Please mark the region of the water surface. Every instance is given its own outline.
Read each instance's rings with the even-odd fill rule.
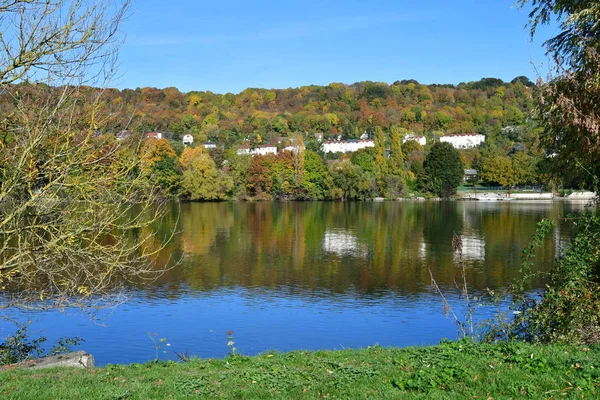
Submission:
[[[542,217],[554,217],[583,210],[583,203],[545,202],[534,203],[524,202],[495,203],[490,202],[349,202],[345,203],[201,203],[174,205],[161,228],[161,235],[174,229],[179,214],[179,233],[160,256],[159,263],[181,262],[151,284],[132,287],[129,301],[102,319],[102,326],[81,315],[66,315],[54,312],[12,314],[34,321],[30,332],[48,336],[50,342],[61,336],[82,336],[86,341],[82,348],[94,355],[98,364],[144,362],[155,358],[155,347],[148,333],[167,339],[158,353],[175,360],[174,350],[204,357],[223,357],[228,352],[226,331],[233,330],[235,346],[241,353],[250,355],[273,349],[283,351],[298,349],[335,349],[373,345],[398,346],[436,344],[444,337],[457,338],[457,329],[453,321],[444,317],[439,297],[430,288],[430,270],[459,313],[464,313],[454,283],[460,278],[460,260],[451,247],[453,231],[461,236],[468,281],[473,294],[501,287],[517,277],[522,250]],[[537,255],[536,268],[547,270],[568,240],[568,228],[559,225]],[[489,315],[490,309],[481,306],[477,312],[481,317]],[[541,287],[544,282],[534,282],[534,287]],[[8,332],[5,324],[0,336]]]

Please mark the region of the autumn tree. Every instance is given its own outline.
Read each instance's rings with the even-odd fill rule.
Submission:
[[[153,185],[161,189],[164,194],[175,194],[179,186],[179,176],[177,158],[176,153],[170,145],[169,141],[165,139],[146,139],[141,149],[141,171],[148,181]]]
[[[385,180],[388,173],[388,167],[386,155],[386,150],[385,137],[384,130],[379,126],[375,128],[375,146],[374,169],[375,176],[376,180],[380,193],[385,193]]]
[[[479,171],[479,175],[483,182],[488,185],[512,186],[517,183],[517,177],[513,168],[513,164],[510,158],[501,154],[490,154],[483,157],[481,163],[481,170]]]
[[[536,110],[536,119],[544,130],[541,139],[560,175],[579,169],[595,190],[600,168],[600,112],[598,105],[600,98],[600,67],[598,50],[600,46],[600,2],[593,0],[519,0],[521,6],[531,2],[532,10],[529,16],[532,36],[541,24],[546,24],[556,19],[559,23],[558,34],[544,43],[555,63],[554,70],[558,75],[547,84],[538,79],[539,87]],[[597,208],[566,219],[572,223],[572,239],[550,271],[543,274],[546,283],[543,297],[531,301],[530,296],[517,293],[511,288],[510,296],[522,300],[515,305],[520,312],[508,325],[504,324],[491,339],[525,340],[540,343],[597,344],[600,340],[600,281],[598,272],[600,264],[600,219]],[[537,246],[532,244],[523,264],[524,281],[512,286],[522,291],[532,278],[541,276],[532,272],[530,259]],[[552,233],[552,221],[541,221],[534,242],[543,243],[542,237]]]
[[[538,159],[523,152],[520,151],[513,154],[511,158],[512,169],[515,176],[514,180],[516,185],[521,185],[534,184],[538,183],[539,170],[538,167]]]
[[[121,39],[119,25],[129,5],[128,1],[0,0],[0,88],[4,110],[0,119],[0,307],[21,306],[48,308],[75,305],[90,313],[118,298],[119,288],[132,279],[152,278],[160,272],[152,269],[151,256],[158,250],[150,224],[161,215],[161,207],[154,197],[154,190],[144,185],[138,140],[117,142],[112,135],[100,134],[115,124],[111,110],[107,110],[104,96],[105,78],[110,75]]]
[[[600,35],[598,27],[600,19],[600,2],[589,0],[582,1],[566,0],[551,1],[547,0],[519,0],[522,7],[531,2],[530,25],[532,38],[540,26],[549,23],[555,19],[559,22],[559,33],[545,42],[549,55],[554,62],[553,67],[554,77],[547,83],[540,82],[535,114],[537,120],[544,129],[540,137],[541,144],[553,158],[552,162],[558,175],[567,172],[579,171],[590,187],[594,177],[600,176],[600,91]]]
[[[389,173],[402,179],[403,178],[405,169],[404,164],[405,159],[404,154],[402,150],[402,134],[400,130],[396,125],[391,128],[390,137],[391,142],[390,151],[390,156],[388,164]]]
[[[231,189],[233,185],[232,178],[217,168],[214,162],[210,156],[206,151],[197,151],[202,148],[191,149],[192,148],[186,148],[181,156],[180,161],[183,171],[181,179],[181,186],[180,195],[185,199],[193,201],[203,201],[222,200],[227,198],[227,194]]]

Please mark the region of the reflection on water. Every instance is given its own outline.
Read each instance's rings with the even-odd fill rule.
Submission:
[[[199,291],[208,291],[225,287],[293,288],[309,293],[386,293],[390,290],[405,293],[419,293],[430,283],[427,268],[431,268],[441,285],[452,286],[458,270],[456,256],[450,247],[454,231],[463,239],[463,256],[468,266],[469,278],[477,289],[500,287],[517,276],[522,250],[542,216],[556,217],[564,213],[581,210],[584,203],[547,202],[543,203],[435,202],[416,203],[395,202],[391,203],[298,203],[182,204],[180,228],[182,232],[170,245],[165,254],[183,254],[183,264],[164,275],[155,285],[170,285],[175,296],[179,285],[189,286]],[[561,245],[568,241],[567,230],[559,228],[538,255],[537,264],[540,269],[547,269],[558,253]]]
[[[87,341],[84,348],[96,356],[99,363],[145,361],[153,357],[155,349],[145,333],[154,332],[167,338],[173,349],[203,356],[224,356],[227,351],[224,332],[233,328],[238,348],[244,353],[251,354],[273,348],[281,350],[369,346],[375,343],[398,346],[436,343],[443,337],[457,337],[453,322],[444,318],[439,301],[429,288],[429,268],[443,289],[451,294],[460,271],[451,243],[454,231],[462,238],[467,277],[473,291],[500,287],[517,277],[522,250],[541,218],[582,211],[583,203],[546,202],[542,203],[440,202],[386,202],[382,203],[213,203],[173,205],[173,212],[163,221],[159,236],[176,229],[180,232],[158,258],[160,263],[182,261],[151,285],[132,288],[132,299],[107,319],[104,326],[98,326],[81,317],[68,317],[53,313],[29,314],[51,339],[61,336],[83,336]],[[536,267],[546,271],[568,240],[568,229],[560,225],[537,255]],[[544,282],[534,282],[537,288]]]

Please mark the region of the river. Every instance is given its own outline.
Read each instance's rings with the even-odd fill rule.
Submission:
[[[46,335],[51,342],[62,336],[80,336],[86,340],[81,347],[95,356],[98,365],[151,361],[157,353],[153,339],[165,338],[165,342],[158,341],[160,358],[177,359],[175,352],[205,357],[224,357],[229,350],[226,332],[233,331],[234,345],[241,354],[251,355],[269,350],[334,349],[375,345],[390,346],[428,345],[437,343],[444,337],[454,339],[458,333],[454,321],[444,316],[440,299],[430,286],[430,271],[459,314],[464,315],[464,304],[458,297],[455,282],[460,276],[460,261],[451,244],[454,231],[462,238],[464,261],[471,293],[476,295],[505,285],[517,277],[523,249],[542,217],[555,217],[582,210],[585,203],[547,202],[439,202],[199,203],[172,205],[160,229],[163,234],[177,228],[179,232],[159,257],[159,263],[176,265],[152,284],[130,288],[128,301],[115,309],[102,313],[100,322],[74,312],[10,312],[12,317],[32,320],[30,335]],[[536,268],[547,270],[568,241],[569,229],[559,224],[537,255]],[[477,307],[476,317],[488,317],[492,307]],[[3,324],[0,336],[4,336],[9,326]],[[544,282],[534,282],[533,289],[541,287]]]

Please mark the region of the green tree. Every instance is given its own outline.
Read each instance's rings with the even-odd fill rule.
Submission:
[[[427,179],[427,184],[426,189],[441,197],[448,197],[456,192],[456,189],[462,181],[464,174],[464,169],[458,152],[450,143],[444,142],[437,142],[432,147],[430,151],[425,158],[423,166]]]
[[[375,174],[375,150],[371,147],[367,147],[369,148],[364,148],[352,153],[350,160],[355,165],[360,167],[366,174],[371,175]]]
[[[233,191],[235,196],[239,199],[245,199],[247,194],[246,190],[248,178],[250,174],[250,169],[249,169],[252,158],[250,155],[244,155],[246,154],[238,155],[233,149],[228,152],[227,158],[229,173],[233,180],[234,184]]]
[[[423,146],[420,145],[417,141],[413,140],[409,140],[403,143],[402,144],[402,151],[404,155],[408,155],[413,152],[418,152],[423,151]]]
[[[557,18],[561,24],[559,33],[545,43],[555,62],[555,69],[560,75],[541,86],[537,97],[536,118],[544,130],[540,141],[553,156],[548,158],[557,166],[561,175],[568,174],[577,169],[583,170],[590,181],[596,183],[599,171],[600,117],[597,106],[600,92],[600,68],[598,50],[600,43],[600,1],[557,0],[531,0],[530,24],[532,36],[540,24],[545,24]],[[522,281],[515,284],[510,296],[517,294],[517,302],[512,306],[520,311],[508,325],[492,331],[491,339],[516,339],[537,342],[549,342],[595,344],[600,340],[600,241],[600,219],[597,209],[569,219],[573,224],[573,236],[565,251],[555,264],[550,273],[543,276],[548,283],[542,298],[532,301],[528,295],[519,295],[537,274],[532,269],[531,259],[535,256],[537,247],[547,243],[544,239],[552,233],[552,220],[541,221],[531,244],[525,254],[522,270],[524,274]],[[519,0],[520,5],[525,5],[529,1]]]
[[[289,127],[288,122],[284,116],[280,115],[276,116],[271,125],[273,129],[277,132],[281,134],[287,134],[289,130]]]
[[[353,165],[349,160],[345,159],[333,163],[329,169],[331,177],[331,185],[329,189],[331,198],[342,200],[358,200],[363,199],[367,196],[370,186],[369,181],[360,167]]]
[[[304,166],[305,168],[305,173],[302,185],[308,199],[317,200],[323,200],[326,194],[328,173],[327,169],[318,153],[307,149],[304,154],[305,160]]]

